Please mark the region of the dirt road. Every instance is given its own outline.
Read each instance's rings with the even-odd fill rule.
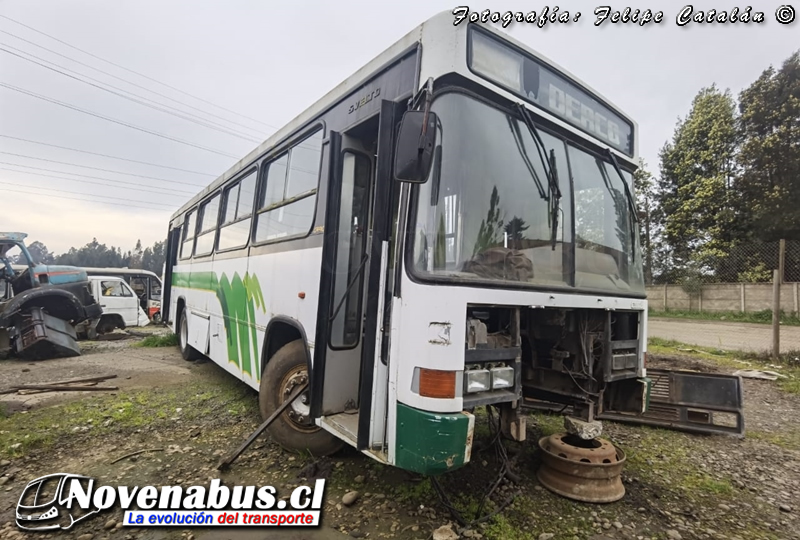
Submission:
[[[770,325],[762,324],[697,320],[687,320],[663,318],[649,318],[648,323],[648,332],[650,336],[670,340],[674,340],[693,345],[716,348],[724,350],[741,350],[757,352],[771,350],[772,344],[772,331]],[[781,326],[780,344],[782,352],[800,351],[800,327],[792,326]]]

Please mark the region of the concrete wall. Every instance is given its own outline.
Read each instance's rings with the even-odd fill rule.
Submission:
[[[732,284],[705,284],[699,294],[690,295],[685,292],[680,285],[655,285],[647,287],[647,296],[650,309],[658,311],[669,310],[682,310],[716,312],[754,312],[772,309],[773,283],[734,283]],[[781,286],[781,310],[787,313],[800,313],[800,284],[796,283],[786,283]]]

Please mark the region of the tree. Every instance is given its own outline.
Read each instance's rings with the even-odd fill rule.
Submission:
[[[56,257],[56,263],[59,264],[83,267],[123,267],[123,258],[120,249],[113,246],[109,248],[104,244],[100,244],[95,237],[91,242],[78,249],[72,248],[67,252]]]
[[[515,249],[522,249],[523,247],[522,241],[524,240],[524,233],[529,227],[522,218],[515,216],[504,226],[504,230],[508,237],[511,246]]]
[[[654,179],[643,159],[640,159],[638,168],[633,175],[634,193],[641,230],[645,277],[646,283],[653,284],[654,237],[656,233],[655,221],[659,218],[658,208],[656,204]]]
[[[660,153],[660,184],[655,195],[662,212],[663,238],[670,252],[668,266],[684,267],[693,260],[709,272],[725,258],[731,247],[743,234],[741,222],[737,220],[740,206],[734,184],[737,137],[734,100],[728,91],[721,92],[713,85],[701,90],[694,99],[688,117],[678,122],[671,142],[666,143]]]
[[[165,259],[165,241],[158,242],[155,242],[153,246],[145,249],[142,255],[141,263],[141,268],[156,273],[157,275],[161,275]]]
[[[27,248],[33,260],[34,264],[54,264],[55,260],[54,256],[42,242],[38,241],[35,241],[27,246]]]
[[[785,60],[780,70],[776,70],[771,66],[750,86],[741,92],[739,105],[740,117],[739,124],[742,140],[739,158],[742,169],[740,183],[743,198],[749,210],[748,220],[756,237],[764,241],[772,241],[780,239],[800,239],[800,50]]]
[[[500,213],[499,204],[499,194],[496,186],[494,186],[491,194],[489,207],[486,218],[482,220],[472,255],[475,255],[499,243],[499,232],[503,230],[503,224],[504,220]]]
[[[138,269],[142,268],[143,251],[141,241],[139,238],[133,251],[129,252],[128,257],[127,266],[130,268]]]

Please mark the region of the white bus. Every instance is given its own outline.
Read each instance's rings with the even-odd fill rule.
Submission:
[[[265,419],[305,380],[311,385],[269,429],[283,447],[328,455],[347,443],[379,461],[424,474],[437,474],[457,468],[470,460],[475,407],[497,407],[506,436],[524,439],[523,401],[570,405],[572,415],[590,421],[608,411],[642,415],[650,387],[645,371],[647,308],[632,179],[637,163],[638,132],[634,121],[563,68],[489,25],[455,22],[447,11],[423,23],[315,103],[175,212],[169,224],[163,308],[187,361],[203,354],[257,390]]]
[[[109,276],[122,278],[127,282],[137,295],[139,299],[140,305],[150,320],[156,323],[161,322],[161,303],[162,285],[161,278],[153,272],[142,269],[120,268],[100,268],[86,267],[84,268],[89,276]]]

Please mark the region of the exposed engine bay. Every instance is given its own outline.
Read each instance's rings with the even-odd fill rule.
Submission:
[[[533,307],[486,307],[470,306],[467,311],[467,332],[464,404],[485,402],[480,393],[470,394],[471,370],[498,370],[505,366],[518,370],[515,392],[519,400],[555,402],[572,408],[572,416],[590,422],[607,409],[636,413],[644,412],[647,386],[642,378],[644,367],[642,340],[642,313],[638,311]]]

